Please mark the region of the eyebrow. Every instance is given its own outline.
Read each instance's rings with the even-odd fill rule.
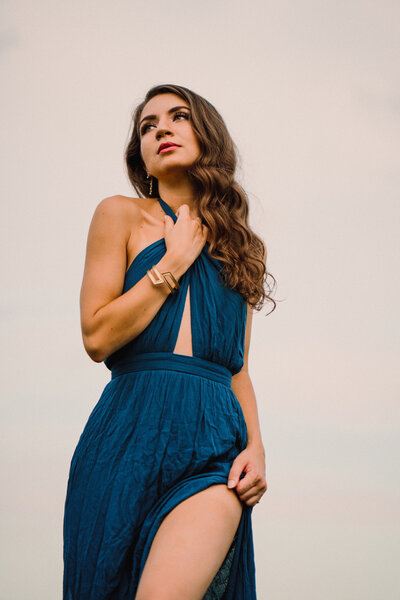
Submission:
[[[190,112],[190,108],[186,106],[177,106],[168,110],[168,114],[171,114],[176,111],[183,108],[189,110]],[[152,120],[157,118],[157,116],[155,115],[149,115],[145,117],[140,121],[139,126],[140,127],[144,120]]]

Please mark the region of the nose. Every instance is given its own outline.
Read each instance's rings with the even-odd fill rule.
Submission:
[[[164,127],[160,126],[157,131],[156,134],[156,139],[159,140],[164,136],[166,135],[170,135],[171,133],[170,129],[169,129],[166,127]]]
[[[170,135],[172,133],[170,127],[170,121],[168,116],[163,114],[159,120],[157,129],[156,134],[156,138],[158,141],[162,137],[166,135]]]

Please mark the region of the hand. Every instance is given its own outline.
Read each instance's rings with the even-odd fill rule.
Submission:
[[[164,234],[167,251],[172,252],[175,257],[190,266],[201,252],[207,239],[208,229],[201,221],[199,217],[191,218],[188,204],[183,204],[178,209],[176,214],[178,218],[175,224],[169,215],[165,215],[165,225]]]
[[[248,445],[235,459],[232,464],[229,474],[228,479],[228,487],[236,488],[236,491],[239,496],[240,500],[245,502],[249,506],[255,506],[259,501],[267,489],[267,485],[265,475],[265,455],[263,447],[259,445]],[[238,479],[244,470],[246,474],[244,478]],[[232,486],[229,485],[230,479],[234,482]]]

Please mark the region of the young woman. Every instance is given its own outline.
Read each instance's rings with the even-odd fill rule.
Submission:
[[[130,180],[140,197],[109,196],[97,205],[89,230],[81,299],[82,338],[88,355],[96,362],[104,361],[112,377],[90,415],[71,460],[64,516],[64,570],[63,591],[65,600],[133,599],[140,600],[196,600],[200,599],[251,600],[256,598],[254,557],[251,519],[252,509],[266,491],[265,458],[254,391],[247,371],[252,313],[266,300],[276,303],[264,290],[267,279],[265,245],[248,225],[248,198],[234,178],[236,163],[235,148],[221,116],[207,100],[180,85],[163,85],[152,88],[134,113],[132,134],[125,155]]]

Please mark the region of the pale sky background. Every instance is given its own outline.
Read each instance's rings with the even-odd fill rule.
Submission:
[[[399,74],[400,4],[396,1],[310,0],[270,1],[205,0],[196,3],[171,0],[121,1],[4,0],[1,5],[1,199],[2,326],[1,447],[2,475],[1,514],[1,600],[52,600],[62,597],[62,521],[70,461],[82,430],[111,375],[104,365],[91,362],[82,345],[79,318],[79,297],[88,228],[95,207],[105,197],[117,194],[135,196],[125,171],[123,155],[129,132],[131,112],[151,85],[173,82],[190,88],[209,99],[222,114],[242,156],[238,177],[250,195],[252,228],[267,241],[268,267],[278,281],[276,311],[266,317],[267,308],[254,315],[249,369],[257,397],[267,464],[268,490],[252,513],[259,600],[398,600],[400,596],[399,564],[399,275],[400,95]]]

